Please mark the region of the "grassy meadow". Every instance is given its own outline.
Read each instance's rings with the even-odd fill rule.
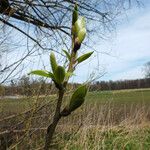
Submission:
[[[89,92],[84,105],[75,112],[68,117],[62,118],[57,128],[53,143],[52,149],[73,150],[149,150],[150,148],[150,89],[137,89],[133,90],[104,91]],[[46,129],[47,125],[51,122],[51,118],[53,114],[55,103],[56,96],[54,95],[52,96],[40,97],[32,97],[16,99],[0,99],[0,132],[2,133],[10,129],[14,131],[13,134],[7,134],[6,140],[8,140],[10,144],[10,149],[42,149],[44,141],[44,136]],[[67,103],[68,95],[65,98],[65,103]]]

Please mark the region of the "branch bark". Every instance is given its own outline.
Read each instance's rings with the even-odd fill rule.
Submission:
[[[61,118],[61,112],[60,114],[61,108],[61,106],[64,94],[64,89],[60,89],[62,90],[59,90],[59,94],[56,108],[55,113],[53,120],[53,122],[49,125],[47,129],[45,145],[44,150],[49,150],[51,145],[49,144],[51,144],[53,135],[55,131],[55,129],[58,123]]]

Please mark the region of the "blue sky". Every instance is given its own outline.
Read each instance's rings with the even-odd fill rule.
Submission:
[[[98,39],[94,34],[93,39],[97,39],[96,44],[93,45],[93,48],[100,52],[94,54],[90,59],[90,60],[83,63],[79,66],[75,72],[76,76],[73,77],[71,81],[78,82],[84,82],[89,79],[91,74],[95,77],[103,75],[103,76],[97,80],[117,80],[132,79],[143,78],[144,74],[142,71],[143,66],[146,62],[150,61],[150,1],[144,0],[143,1],[144,6],[139,8],[135,7],[128,11],[124,15],[120,16],[118,25],[115,32],[110,39],[106,40]],[[43,62],[38,62],[37,63],[38,58],[34,57],[35,58],[29,58],[24,62],[28,65],[21,66],[25,68],[18,76],[21,76],[32,70],[37,69],[42,69],[44,62],[45,69],[50,70],[49,61],[49,55],[45,54],[43,57]],[[18,50],[16,48],[14,54],[9,56],[4,57],[4,60],[10,63],[16,59],[20,56],[23,56],[23,47],[19,47]],[[24,41],[23,36],[20,36],[20,33],[15,33],[16,37],[19,37],[20,41]],[[92,49],[86,49],[82,47],[84,51],[92,51]],[[25,44],[27,43],[22,43]]]
[[[85,63],[80,67],[78,68],[76,74],[78,75],[73,79],[76,81],[80,82],[85,81],[85,80],[89,75],[90,77],[90,73],[95,72],[95,75],[99,74],[103,74],[105,71],[105,75],[98,80],[114,80],[133,79],[142,78],[144,77],[144,73],[142,70],[144,64],[148,61],[150,61],[150,1],[143,1],[144,7],[138,8],[136,7],[131,10],[127,12],[126,16],[122,17],[122,22],[120,22],[116,30],[116,33],[114,37],[109,40],[94,46],[95,49],[109,53],[109,55],[103,54],[99,54],[98,57],[98,61],[95,53],[95,56],[90,61]]]

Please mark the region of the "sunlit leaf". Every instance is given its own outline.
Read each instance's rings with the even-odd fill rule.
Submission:
[[[54,77],[53,74],[47,71],[43,70],[33,70],[35,71],[31,71],[28,75],[32,74],[30,75],[36,75],[49,78],[53,78]]]
[[[87,86],[85,85],[83,85],[78,88],[76,90],[73,94],[70,101],[69,108],[70,111],[73,111],[82,105],[85,99],[85,97],[87,93]]]
[[[86,34],[86,29],[85,28],[81,29],[78,33],[78,42],[81,43],[82,43],[85,38]]]
[[[75,23],[74,27],[75,27],[74,31],[77,33],[82,29],[86,27],[85,24],[85,18],[84,17],[80,17]]]
[[[60,66],[57,66],[57,67],[54,72],[55,81],[60,84],[61,83],[64,81],[65,75],[65,71],[64,67]]]
[[[77,62],[80,63],[84,61],[90,57],[93,53],[94,52],[90,52],[88,53],[87,53],[83,55],[78,58],[77,57]]]

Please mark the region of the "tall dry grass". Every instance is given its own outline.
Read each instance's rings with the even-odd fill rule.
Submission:
[[[114,149],[118,150],[127,149],[133,149],[135,146],[135,150],[148,150],[150,141],[150,109],[149,104],[143,102],[141,103],[118,103],[111,101],[112,102],[98,103],[100,102],[85,103],[84,106],[79,109],[70,116],[62,119],[57,127],[55,137],[54,135],[53,145],[52,149],[73,150],[101,150]],[[54,101],[45,105],[43,102],[44,107],[40,108],[37,101],[32,110],[29,114],[23,114],[16,116],[18,117],[11,118],[1,121],[1,125],[6,126],[3,128],[1,128],[1,138],[3,138],[9,146],[9,149],[20,149],[18,150],[27,149],[42,149],[44,142],[44,137],[47,125],[51,122],[52,117],[55,104]],[[2,136],[3,131],[8,131],[3,135]]]

